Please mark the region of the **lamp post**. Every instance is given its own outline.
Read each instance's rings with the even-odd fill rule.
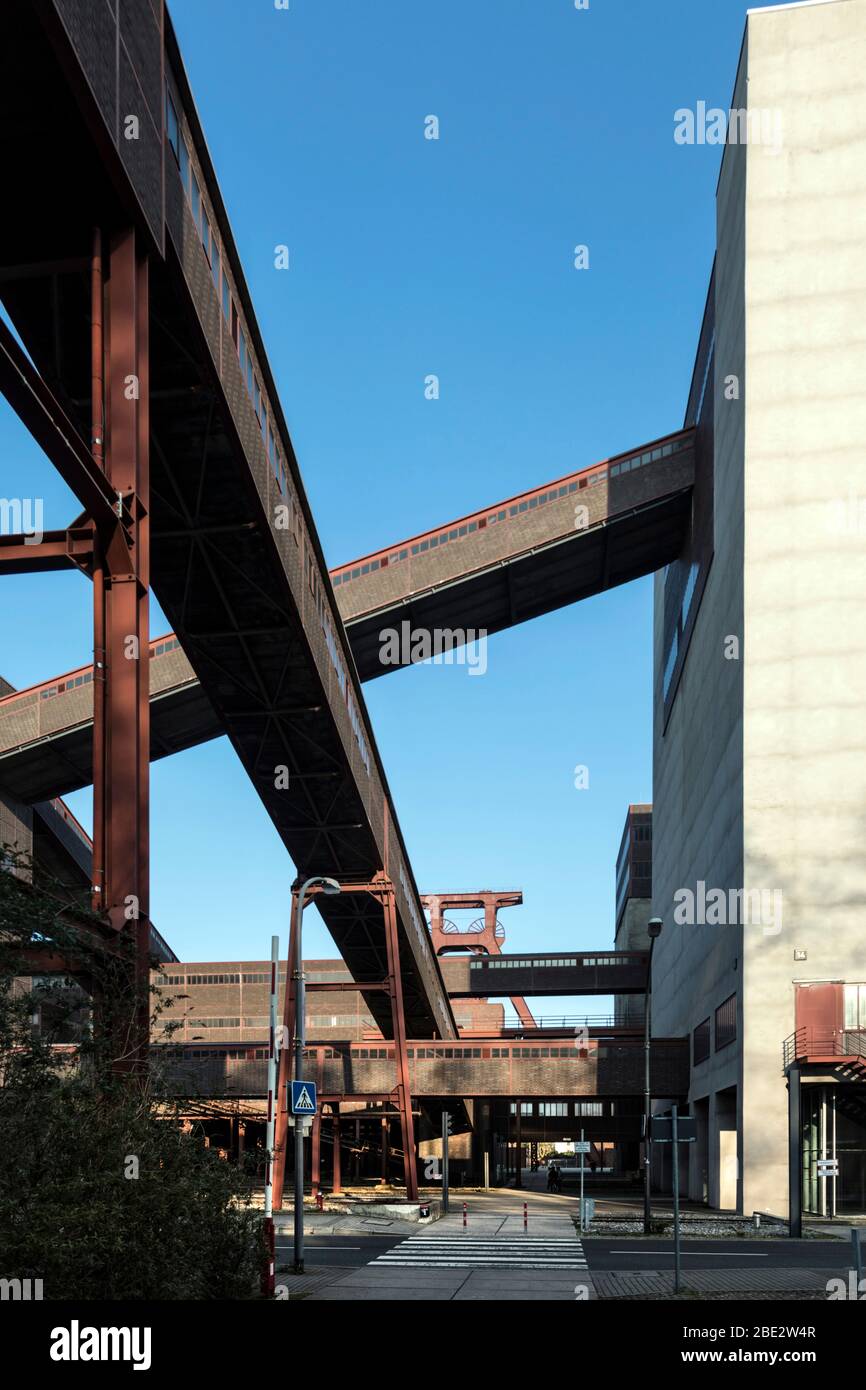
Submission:
[[[663,925],[661,918],[651,918],[647,926],[649,946],[645,1008],[644,1041],[644,1233],[649,1236],[651,1221],[651,1078],[650,1074],[651,1044],[652,957],[655,941],[661,933]]]
[[[295,929],[295,1010],[296,1028],[294,1064],[294,1080],[303,1081],[303,1062],[305,1043],[305,996],[302,943],[302,928],[305,897],[310,888],[318,886],[325,895],[340,894],[340,884],[333,878],[314,876],[307,879],[302,885],[297,898]],[[304,1273],[304,1131],[301,1116],[295,1116],[294,1244],[294,1274]]]

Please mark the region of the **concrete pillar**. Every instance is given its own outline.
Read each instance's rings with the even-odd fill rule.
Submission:
[[[311,1188],[312,1195],[315,1197],[321,1185],[321,1113],[318,1109],[313,1119],[312,1130]]]
[[[340,1116],[337,1106],[334,1107],[332,1131],[333,1135],[333,1185],[332,1190],[334,1194],[339,1194],[341,1190],[341,1137]]]

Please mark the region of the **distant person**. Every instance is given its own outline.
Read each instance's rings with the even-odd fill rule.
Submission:
[[[555,1164],[551,1163],[548,1167],[547,1182],[547,1188],[548,1192],[552,1192],[556,1190],[556,1186],[557,1172]]]

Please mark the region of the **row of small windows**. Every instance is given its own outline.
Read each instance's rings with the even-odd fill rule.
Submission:
[[[187,1020],[191,1027],[207,1029],[222,1029],[239,1028],[241,1019],[237,1018],[198,1018]]]
[[[518,516],[583,489],[607,481],[608,476],[615,477],[677,452],[682,446],[681,441],[671,441],[656,449],[624,459],[607,469],[602,469],[534,495],[504,508],[422,540],[411,545],[333,576],[333,583],[335,587],[407,559],[410,555],[417,556],[485,529],[489,526]]]
[[[522,1058],[560,1058],[576,1060],[586,1056],[586,1049],[574,1045],[567,1047],[527,1047],[523,1048],[495,1047],[489,1049],[490,1058],[503,1059],[512,1057],[518,1061]],[[408,1047],[407,1054],[410,1059],[427,1060],[442,1058],[454,1060],[466,1059],[480,1059],[486,1055],[488,1049],[477,1046],[465,1046],[455,1047],[439,1045],[424,1047]],[[394,1057],[393,1048],[362,1047],[351,1046],[351,1055],[360,1059],[385,1059]],[[324,1055],[343,1056],[343,1052],[326,1050]]]
[[[236,984],[240,983],[240,974],[200,974],[187,976],[186,981],[187,985],[215,985]],[[184,982],[178,977],[180,983]]]
[[[359,1024],[370,1027],[374,1026],[375,1020],[369,1015],[335,1015],[308,1014],[306,1021],[308,1029],[317,1028],[340,1027],[353,1027]]]
[[[569,1117],[572,1113],[576,1116],[594,1116],[599,1117],[604,1114],[604,1103],[600,1101],[580,1101],[572,1102],[559,1101],[555,1102],[520,1102],[520,1115],[530,1117],[536,1114],[542,1117]],[[517,1103],[513,1101],[510,1105],[510,1114],[517,1115]]]
[[[197,974],[188,976],[179,974],[161,976],[159,983],[167,985],[185,985],[236,984],[241,982],[245,985],[270,985],[270,972],[249,972],[241,974]],[[325,971],[311,971],[304,974],[308,982],[339,982],[350,978],[345,972]],[[286,975],[284,967],[279,973],[279,982],[284,983]]]
[[[470,962],[470,970],[488,970],[505,968],[522,969],[610,966],[631,963],[620,956],[598,957],[582,956],[567,958],[549,958],[520,959],[487,957],[482,960],[474,960]]]
[[[241,371],[262,435],[272,473],[282,492],[286,492],[286,467],[277,444],[272,422],[268,418],[266,398],[259,381],[254,361],[232,293],[224,263],[221,270],[220,248],[205,206],[205,201],[190,156],[172,97],[166,84],[166,135],[179,169],[181,181],[207,258],[224,317],[237,352]]]
[[[180,648],[180,641],[176,638],[168,638],[156,644],[151,650],[151,656],[156,657],[161,656],[169,652]]]
[[[183,1054],[184,1058],[228,1058],[234,1060],[267,1060],[269,1051],[265,1048],[252,1049],[246,1048],[218,1048],[210,1047],[205,1049],[184,1048]]]
[[[79,687],[92,683],[93,677],[92,669],[78,675],[72,676],[40,691],[40,699],[45,700]],[[151,648],[151,656],[159,656],[180,646],[179,640],[172,638],[159,643]]]

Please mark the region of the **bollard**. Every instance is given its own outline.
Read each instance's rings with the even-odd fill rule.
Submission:
[[[465,1201],[463,1204],[463,1227],[466,1228],[467,1226],[467,1204]]]
[[[760,1213],[756,1211],[753,1215],[754,1224],[754,1228],[756,1231],[760,1229],[761,1220]]]
[[[527,1202],[524,1202],[523,1207],[523,1224],[525,1232],[528,1228],[528,1206]]]

